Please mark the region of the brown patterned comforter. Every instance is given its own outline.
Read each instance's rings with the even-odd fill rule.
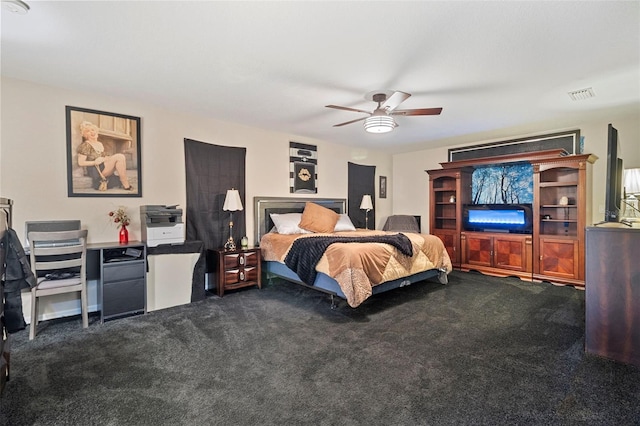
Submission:
[[[346,297],[350,306],[356,307],[372,295],[372,286],[432,269],[442,269],[448,273],[452,270],[451,261],[441,240],[436,236],[425,234],[403,233],[412,241],[413,257],[405,256],[396,248],[388,244],[368,242],[364,243],[336,243],[329,245],[316,267],[316,271],[324,273],[337,281]],[[260,243],[262,255],[265,261],[275,261],[283,263],[295,239],[300,238],[308,238],[319,235],[346,236],[363,236],[395,234],[394,232],[358,230],[359,231],[339,232],[328,234],[308,234],[286,235],[274,233],[268,233],[263,236]]]

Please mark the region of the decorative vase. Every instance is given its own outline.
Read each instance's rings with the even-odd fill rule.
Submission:
[[[121,225],[120,231],[119,234],[119,243],[122,244],[127,244],[128,242],[128,231],[125,225]]]

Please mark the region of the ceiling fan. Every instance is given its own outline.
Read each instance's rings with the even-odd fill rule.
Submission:
[[[368,116],[334,125],[333,127],[338,127],[364,120],[364,126],[366,131],[372,133],[385,133],[391,131],[398,126],[393,117],[394,116],[399,116],[438,115],[442,112],[442,108],[430,108],[408,109],[400,110],[396,109],[399,105],[411,96],[411,94],[399,91],[383,91],[379,90],[368,93],[364,98],[378,103],[377,108],[371,112],[359,109],[334,105],[325,105],[330,108],[367,114]]]

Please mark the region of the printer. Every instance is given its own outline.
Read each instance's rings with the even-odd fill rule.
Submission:
[[[144,205],[140,207],[142,239],[146,243],[148,247],[155,247],[162,244],[184,244],[184,224],[182,220],[182,210],[176,205],[171,206],[161,205]]]

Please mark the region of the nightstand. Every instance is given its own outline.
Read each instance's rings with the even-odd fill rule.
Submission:
[[[213,250],[215,254],[217,296],[222,297],[225,291],[250,286],[256,285],[261,289],[261,255],[260,248],[248,248],[250,249],[227,251],[223,249]]]

